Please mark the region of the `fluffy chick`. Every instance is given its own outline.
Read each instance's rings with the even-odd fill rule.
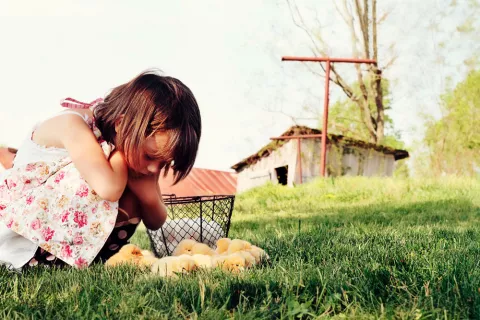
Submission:
[[[215,256],[214,259],[214,265],[226,271],[229,271],[233,273],[239,273],[245,270],[246,266],[246,261],[244,257],[240,254],[238,253],[232,253],[234,254]]]
[[[268,254],[262,249],[254,245],[252,245],[249,251],[254,257],[257,264],[261,262],[263,260],[268,260],[269,258]]]
[[[231,243],[232,240],[228,238],[220,238],[219,240],[218,238],[216,245],[217,245],[216,248],[215,252],[218,254],[222,254],[227,252],[228,248]]]
[[[239,239],[235,239],[233,240],[232,240],[228,248],[227,253],[229,254],[241,251],[247,251],[251,249],[252,245],[247,241]]]
[[[187,254],[190,255],[192,254],[192,250],[195,244],[197,244],[197,242],[195,240],[191,239],[185,239],[181,241],[180,241],[172,253],[172,256],[179,256],[183,254]]]
[[[190,257],[195,261],[196,266],[199,268],[209,269],[213,267],[213,263],[212,256],[203,254],[194,254]]]
[[[159,260],[151,251],[147,250],[142,250],[141,252],[143,256],[144,257],[139,260],[138,264],[142,266],[150,267],[158,260]]]
[[[120,250],[106,261],[105,267],[110,267],[117,266],[123,264],[139,264],[140,260],[144,257],[140,248],[132,244],[128,244],[123,246]]]
[[[253,266],[256,264],[256,260],[254,256],[248,251],[239,251],[238,254],[242,255],[245,259],[245,266],[248,268]]]
[[[169,256],[159,259],[152,265],[151,269],[152,273],[158,275],[162,277],[177,277],[177,273],[187,273],[197,269],[195,262],[190,256],[186,255],[182,255],[180,256]]]
[[[192,255],[197,254],[201,254],[205,255],[212,256],[216,255],[215,251],[206,244],[197,242],[197,243],[193,245],[191,252]]]

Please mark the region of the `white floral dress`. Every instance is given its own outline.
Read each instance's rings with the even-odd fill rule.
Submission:
[[[3,173],[0,180],[0,224],[33,243],[37,246],[41,252],[47,252],[69,265],[79,268],[88,266],[95,260],[106,243],[114,228],[118,213],[118,202],[111,202],[100,198],[81,176],[68,155],[60,158],[17,165]],[[92,120],[89,125],[97,138],[107,158],[113,150],[113,146],[102,139],[101,134]]]

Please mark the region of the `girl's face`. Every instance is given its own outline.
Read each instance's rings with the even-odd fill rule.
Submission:
[[[138,174],[148,176],[155,175],[159,173],[161,165],[164,165],[163,160],[155,156],[159,150],[163,150],[169,139],[169,134],[165,132],[159,132],[154,135],[146,139],[145,144],[143,150],[139,150],[142,154],[138,166],[136,170]]]

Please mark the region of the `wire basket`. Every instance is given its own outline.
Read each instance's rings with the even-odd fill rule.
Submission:
[[[205,243],[211,247],[215,246],[218,239],[224,237],[228,237],[235,196],[231,195],[198,196],[184,197],[177,197],[174,195],[164,195],[164,202],[167,207],[168,215],[167,220],[161,228],[157,230],[146,229],[149,237],[152,250],[157,257],[170,256],[179,242],[185,239],[193,239],[199,242]]]

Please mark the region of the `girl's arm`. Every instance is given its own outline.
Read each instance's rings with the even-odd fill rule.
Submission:
[[[127,183],[128,187],[135,195],[139,199],[142,209],[142,215],[141,217],[143,222],[148,229],[155,230],[159,229],[163,225],[167,218],[167,209],[163,201],[161,192],[158,181],[159,175],[157,175],[138,178],[133,178],[129,177]]]
[[[63,133],[60,139],[64,147],[68,152],[80,174],[100,197],[109,201],[118,201],[125,190],[128,176],[128,171],[125,159],[121,152],[116,151],[111,154],[110,159],[106,158],[104,153],[96,138],[91,130],[81,118],[75,115],[63,115],[62,121],[58,121],[56,129]]]

